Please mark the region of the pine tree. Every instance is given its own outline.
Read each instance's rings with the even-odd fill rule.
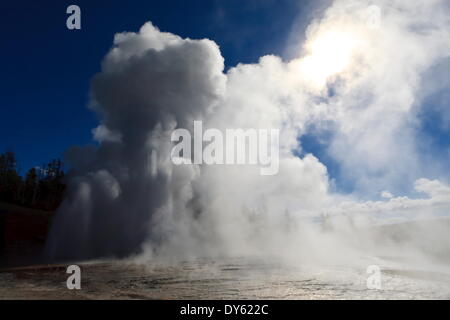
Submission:
[[[12,202],[16,202],[20,200],[20,193],[22,185],[22,179],[17,171],[17,163],[15,155],[13,151],[8,151],[0,156],[0,198],[4,200]]]
[[[27,172],[26,176],[24,184],[25,184],[24,189],[25,187],[25,197],[24,204],[31,206],[35,206],[38,194],[38,177],[36,168],[32,168]]]

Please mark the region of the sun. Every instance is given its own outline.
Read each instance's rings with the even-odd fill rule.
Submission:
[[[351,63],[355,49],[358,44],[358,37],[349,32],[329,31],[320,35],[311,41],[305,46],[308,53],[305,57],[300,60],[299,65],[299,69],[303,76],[316,87],[323,87],[327,82],[329,78],[344,71]]]

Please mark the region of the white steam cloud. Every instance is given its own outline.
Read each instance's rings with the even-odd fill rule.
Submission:
[[[434,66],[450,57],[450,7],[445,0],[412,1],[396,0],[365,1],[337,0],[307,28],[305,44],[297,44],[298,57],[287,62],[275,56],[263,56],[257,64],[239,64],[224,74],[224,60],[217,45],[211,40],[193,40],[162,32],[150,23],[145,23],[138,33],[120,33],[115,36],[114,45],[104,59],[101,72],[93,78],[91,107],[100,117],[101,123],[93,132],[99,147],[74,147],[66,154],[72,167],[67,197],[58,212],[47,247],[48,255],[60,259],[83,259],[108,256],[125,257],[138,253],[149,259],[160,256],[187,257],[232,255],[273,255],[293,261],[331,259],[337,261],[355,252],[368,252],[374,248],[378,235],[362,231],[370,225],[414,218],[428,218],[442,216],[450,207],[450,188],[446,183],[447,174],[439,172],[440,163],[421,153],[421,142],[415,135],[422,98],[423,75]],[[193,120],[203,120],[204,126],[224,130],[228,128],[280,129],[280,170],[276,176],[260,176],[258,166],[200,165],[174,166],[170,159],[172,131],[178,127],[192,130]],[[356,189],[351,195],[335,192],[326,167],[314,154],[304,154],[300,141],[303,135],[312,133],[319,135],[326,132],[329,137],[327,154],[341,166],[342,178],[353,183]],[[368,25],[367,7],[375,4],[381,11],[379,26]],[[449,245],[450,237],[439,232],[439,245]],[[404,194],[414,195],[412,186],[424,195],[414,198],[393,195]],[[423,239],[418,237],[411,241],[419,251]],[[432,178],[438,172],[443,181]]]

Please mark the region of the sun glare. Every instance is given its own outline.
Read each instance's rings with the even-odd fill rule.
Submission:
[[[309,55],[300,60],[300,70],[307,80],[312,82],[316,86],[321,87],[325,85],[328,79],[332,76],[342,72],[348,67],[351,62],[353,53],[358,41],[356,37],[353,34],[345,32],[327,32],[313,40],[306,48],[307,48]]]

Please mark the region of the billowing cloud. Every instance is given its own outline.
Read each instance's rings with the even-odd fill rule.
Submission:
[[[75,147],[68,151],[68,159],[72,164],[67,197],[59,210],[47,248],[49,255],[58,258],[87,258],[103,256],[127,256],[142,252],[145,256],[166,255],[177,257],[234,254],[274,254],[289,258],[316,257],[338,258],[336,253],[355,251],[363,241],[349,241],[348,236],[357,228],[382,221],[407,210],[412,217],[419,212],[439,215],[450,206],[449,188],[443,181],[426,180],[427,166],[414,135],[422,73],[450,55],[448,9],[445,1],[434,0],[418,4],[404,1],[375,1],[381,13],[379,25],[368,24],[368,9],[372,1],[337,1],[307,28],[305,44],[298,46],[298,57],[289,61],[273,56],[262,57],[256,64],[240,64],[224,73],[224,61],[217,45],[211,40],[193,40],[162,32],[147,22],[138,33],[120,33],[115,36],[114,45],[104,59],[101,72],[93,77],[91,109],[98,113],[101,123],[93,132],[100,146],[85,148]],[[174,165],[170,159],[172,131],[177,128],[192,129],[194,120],[202,120],[205,126],[222,130],[230,128],[280,129],[280,170],[276,176],[261,176],[257,166],[221,165]],[[342,168],[343,178],[353,182],[357,189],[350,195],[333,192],[326,165],[313,154],[302,155],[301,137],[312,128],[331,132],[326,151]],[[424,192],[428,198],[419,199],[391,196],[411,188],[415,180],[415,191]],[[382,201],[366,201],[384,190]],[[323,228],[324,220],[332,229]]]

